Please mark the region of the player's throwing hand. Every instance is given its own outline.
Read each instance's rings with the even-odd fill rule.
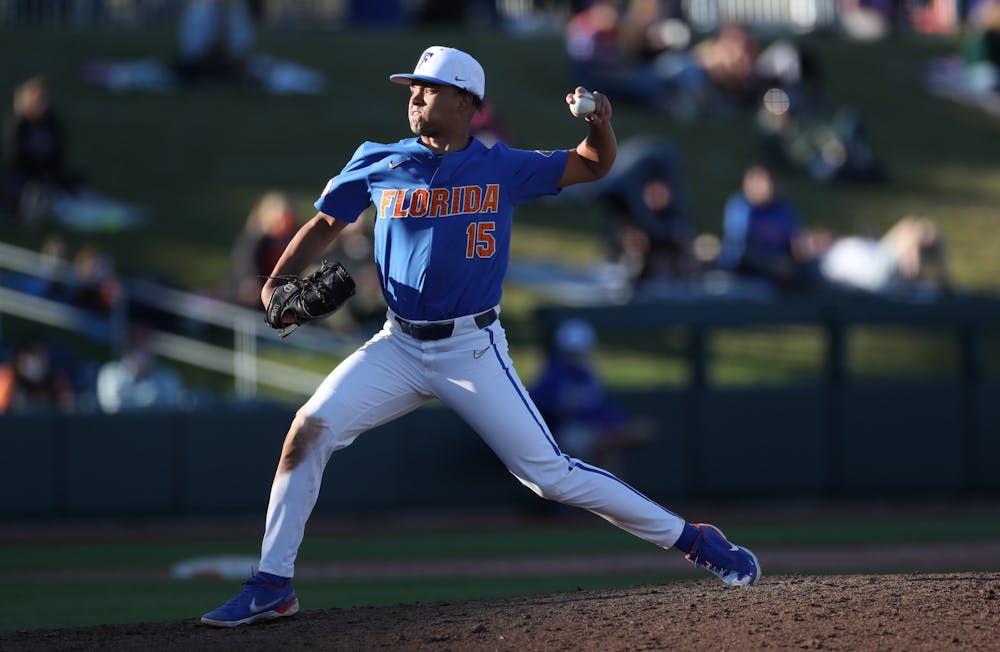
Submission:
[[[609,124],[612,116],[611,103],[605,95],[597,91],[591,91],[579,85],[574,91],[566,95],[566,102],[573,114],[593,124]],[[589,108],[592,101],[594,108]]]

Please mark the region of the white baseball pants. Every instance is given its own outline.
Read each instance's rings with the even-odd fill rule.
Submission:
[[[630,533],[664,548],[670,548],[681,534],[684,520],[647,498],[611,474],[562,453],[518,377],[509,356],[506,335],[499,321],[480,330],[470,317],[458,318],[453,336],[437,341],[421,341],[405,335],[391,313],[382,330],[334,369],[295,416],[271,490],[259,570],[291,578],[307,520],[317,500],[324,469],[332,453],[351,444],[363,432],[404,415],[435,397],[467,421],[518,480],[544,498],[589,510]]]

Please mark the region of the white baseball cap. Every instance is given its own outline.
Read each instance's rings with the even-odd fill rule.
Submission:
[[[482,66],[470,55],[460,50],[442,46],[431,46],[424,51],[418,61],[412,74],[408,73],[393,74],[389,77],[390,81],[400,84],[410,84],[414,79],[458,87],[471,93],[481,100],[485,97],[485,75]]]

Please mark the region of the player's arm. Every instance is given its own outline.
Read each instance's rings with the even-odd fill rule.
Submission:
[[[558,184],[559,189],[574,184],[595,181],[605,176],[610,170],[615,159],[617,151],[617,142],[611,123],[612,110],[610,102],[604,94],[594,91],[595,111],[585,119],[589,126],[588,136],[574,149],[569,151],[566,166]],[[571,101],[576,91],[566,96],[567,104]]]
[[[331,244],[348,223],[334,218],[319,211],[315,216],[301,227],[289,243],[271,273],[272,277],[284,275],[300,275],[306,267],[316,261]],[[283,283],[269,277],[261,290],[261,299],[265,307],[268,306],[271,296],[277,286]]]

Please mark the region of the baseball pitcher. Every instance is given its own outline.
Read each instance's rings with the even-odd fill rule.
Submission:
[[[389,313],[382,329],[332,371],[296,414],[285,439],[270,496],[259,568],[232,600],[202,617],[202,623],[229,627],[293,615],[300,607],[292,586],[297,553],[330,456],[368,430],[410,412],[434,397],[459,414],[482,438],[518,480],[540,496],[591,511],[623,529],[662,548],[676,547],[695,565],[707,569],[732,586],[754,584],[762,574],[756,557],[747,549],[730,543],[714,525],[688,523],[608,472],[561,452],[515,370],[500,317],[501,287],[507,268],[515,207],[573,184],[592,182],[608,174],[617,153],[610,102],[603,94],[578,87],[565,98],[571,112],[586,122],[587,136],[571,150],[524,151],[498,143],[489,148],[469,135],[469,124],[486,95],[483,67],[465,51],[434,45],[421,54],[413,72],[391,75],[390,81],[408,86],[407,119],[415,137],[388,144],[363,142],[340,173],[329,181],[315,204],[318,212],[292,239],[260,294],[271,325],[281,329],[330,312],[354,292],[348,273],[335,264],[326,275],[298,280],[305,267],[319,258],[341,231],[373,203],[375,207],[375,260]]]

